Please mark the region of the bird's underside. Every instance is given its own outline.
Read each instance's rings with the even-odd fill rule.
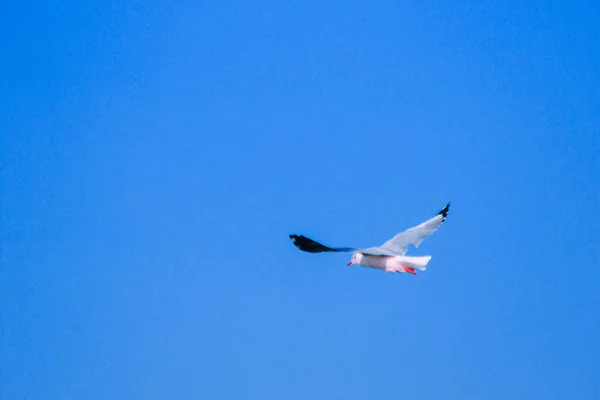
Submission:
[[[303,251],[311,253],[334,252],[349,252],[360,253],[367,256],[403,256],[408,249],[409,243],[418,248],[422,241],[438,229],[445,220],[448,213],[450,204],[448,203],[445,207],[432,218],[416,226],[396,235],[379,247],[362,248],[344,247],[332,247],[326,246],[302,235],[290,234],[289,236],[297,248]]]

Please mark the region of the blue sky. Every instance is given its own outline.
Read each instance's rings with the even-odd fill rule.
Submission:
[[[598,2],[502,2],[276,2],[74,2],[7,3],[1,15],[0,148],[1,159],[0,390],[1,399],[269,399],[461,398],[465,399],[600,398],[600,224],[600,43]],[[300,232],[330,245],[371,246],[437,213],[449,200],[453,203],[446,224],[411,255],[433,254],[428,270],[416,276],[345,267],[349,255],[301,253],[294,248],[286,235]]]

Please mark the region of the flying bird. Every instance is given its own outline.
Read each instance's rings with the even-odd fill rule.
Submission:
[[[430,219],[418,225],[396,235],[379,247],[362,248],[340,247],[329,247],[317,242],[302,235],[290,234],[289,236],[295,246],[302,251],[313,253],[332,252],[352,252],[353,254],[348,266],[355,264],[371,268],[380,269],[387,272],[408,273],[416,275],[416,270],[425,271],[431,256],[414,257],[405,255],[410,244],[417,247],[429,236],[439,228],[445,220],[449,211],[450,203],[448,203],[440,212]]]

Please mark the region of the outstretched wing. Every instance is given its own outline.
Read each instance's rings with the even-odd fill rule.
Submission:
[[[450,203],[448,203],[441,211],[432,218],[416,226],[398,234],[386,242],[380,247],[376,247],[365,249],[364,252],[376,255],[387,255],[392,256],[399,255],[403,255],[407,252],[409,244],[418,247],[425,239],[439,228],[445,220],[449,209]]]
[[[357,249],[345,247],[341,248],[332,248],[319,243],[302,235],[289,234],[289,236],[292,240],[295,246],[300,250],[312,253],[331,252],[352,252]]]

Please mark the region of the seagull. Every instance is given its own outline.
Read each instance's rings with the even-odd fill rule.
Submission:
[[[302,235],[290,234],[289,236],[295,246],[300,250],[311,253],[334,252],[352,252],[353,254],[348,266],[355,264],[371,268],[379,269],[389,272],[417,274],[416,270],[425,271],[431,256],[414,257],[405,255],[410,244],[417,247],[429,236],[439,228],[445,220],[449,210],[450,202],[443,209],[430,219],[418,225],[396,235],[381,246],[361,249],[348,247],[329,247],[317,242]]]

